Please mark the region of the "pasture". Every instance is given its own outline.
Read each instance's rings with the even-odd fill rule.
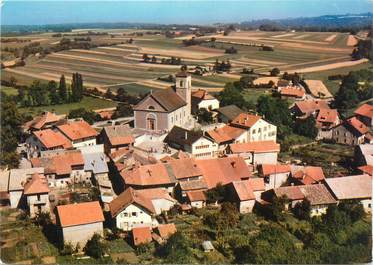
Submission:
[[[173,38],[167,38],[163,35],[158,34],[128,35],[129,30],[101,30],[109,33],[105,35],[96,35],[90,36],[91,42],[97,45],[104,43],[108,45],[87,50],[83,49],[73,49],[49,54],[42,58],[31,57],[27,59],[25,66],[21,67],[2,69],[2,79],[9,80],[12,76],[16,78],[18,84],[29,84],[36,79],[43,81],[53,80],[58,81],[61,75],[65,75],[67,82],[71,82],[71,73],[78,72],[82,74],[85,86],[89,88],[97,88],[105,92],[109,87],[113,92],[121,86],[132,94],[138,94],[145,93],[152,89],[163,89],[168,87],[172,84],[157,80],[160,77],[165,77],[178,71],[181,65],[160,64],[162,59],[178,58],[191,69],[198,65],[210,66],[217,60],[230,60],[233,75],[193,76],[192,83],[194,89],[204,89],[212,91],[220,91],[226,82],[237,80],[238,75],[244,67],[254,68],[257,73],[267,74],[270,69],[277,67],[282,71],[312,73],[332,70],[338,68],[360,67],[368,64],[364,62],[350,62],[350,54],[353,48],[354,37],[344,33],[302,32],[272,32],[250,31],[233,32],[226,36],[219,34],[199,37],[195,39],[208,40],[200,45],[186,46],[181,41],[192,36]],[[53,45],[61,39],[54,36],[50,33],[35,35],[25,36],[21,38],[28,38],[32,41],[39,41],[44,45]],[[151,58],[156,57],[156,63],[146,63],[142,62],[143,54],[147,54]],[[255,45],[270,45],[274,46],[274,51],[264,51]],[[235,54],[226,54],[225,49],[233,46],[239,51]],[[73,33],[68,33],[66,38],[73,38]],[[134,40],[131,44],[128,39]]]

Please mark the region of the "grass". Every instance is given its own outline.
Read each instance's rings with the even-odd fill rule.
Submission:
[[[114,107],[118,104],[117,103],[103,99],[96,98],[92,97],[84,96],[81,102],[56,105],[46,106],[34,107],[20,108],[21,112],[33,115],[37,115],[39,113],[43,111],[52,111],[57,113],[58,114],[68,114],[71,110],[79,108],[85,108],[86,110],[90,110],[106,108]]]
[[[249,88],[251,89],[244,90],[242,93],[242,94],[244,98],[247,102],[252,102],[250,103],[256,104],[257,101],[260,96],[264,94],[268,94],[271,92],[267,89],[263,89]]]
[[[12,87],[2,86],[1,87],[1,91],[5,93],[6,95],[10,96],[14,96],[18,95],[18,90]]]

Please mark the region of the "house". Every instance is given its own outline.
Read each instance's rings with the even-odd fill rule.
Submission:
[[[246,181],[248,181],[248,183],[251,187],[254,193],[255,197],[257,201],[261,200],[261,194],[266,190],[265,187],[264,179],[262,178],[250,178]]]
[[[311,115],[315,116],[321,109],[330,109],[328,102],[323,100],[306,100],[302,101],[299,101],[294,103],[294,104],[290,109],[293,114],[297,117],[302,118],[306,118],[310,116]]]
[[[278,188],[286,183],[289,177],[291,172],[291,169],[290,165],[274,164],[262,164],[258,167],[259,175],[263,177],[265,182],[266,190]]]
[[[243,113],[244,113],[244,111],[235,105],[226,105],[228,106],[221,107],[215,110],[218,112],[218,118],[219,122],[225,123],[225,124],[229,123],[240,114]]]
[[[346,120],[337,126],[333,128],[332,134],[333,140],[337,143],[349,145],[357,145],[361,144],[365,142],[365,136],[368,132],[369,130],[366,125],[359,120],[355,117],[353,117]]]
[[[266,141],[272,141],[276,142],[277,127],[264,120],[261,116],[255,114],[255,115],[247,113],[242,113],[236,117],[230,124],[231,126],[244,129],[247,133],[246,137],[245,142]]]
[[[200,89],[192,93],[191,98],[191,103],[192,113],[196,114],[198,110],[203,108],[209,111],[214,110],[219,108],[220,104],[220,103],[216,98],[211,95],[205,90]]]
[[[113,126],[110,126],[106,127],[101,131],[99,136],[100,142],[104,144],[104,149],[107,154],[111,154],[119,150],[119,149],[128,147],[134,144],[135,140],[128,125],[117,125]]]
[[[142,226],[144,227],[136,227],[132,229],[132,234],[133,244],[134,246],[138,246],[143,244],[147,244],[152,242],[151,227],[147,226]]]
[[[92,177],[97,181],[100,179],[106,180],[110,179],[108,175],[109,171],[104,151],[104,147],[101,143],[100,145],[87,146],[79,148],[83,157],[84,163],[84,170],[87,176],[91,179]],[[90,177],[87,175],[90,174]]]
[[[325,185],[321,184],[314,184],[312,185],[290,186],[284,187],[280,187],[273,190],[274,195],[278,198],[285,196],[289,202],[286,206],[287,209],[294,208],[297,203],[305,200],[306,198],[310,203],[311,207],[311,211],[310,216],[318,216],[326,213],[327,209],[329,205],[338,203],[333,196],[326,187]]]
[[[206,197],[204,191],[198,190],[194,191],[190,191],[186,192],[187,202],[192,206],[190,207],[198,208],[202,208],[206,206]]]
[[[304,80],[305,87],[313,97],[326,99],[330,99],[334,97],[333,96],[325,85],[321,80]]]
[[[325,176],[324,175],[323,170],[321,167],[309,166],[304,166],[306,167],[292,165],[291,168],[291,177],[289,181],[297,185],[307,185],[319,183],[323,182],[325,180]]]
[[[211,241],[203,241],[202,243],[202,247],[205,253],[206,252],[212,252],[214,249],[215,251],[215,249]]]
[[[23,200],[21,200],[24,190],[24,185],[26,184],[27,180],[31,178],[33,174],[44,174],[44,168],[42,167],[39,167],[35,168],[15,169],[11,169],[9,175],[9,181],[8,188],[10,204],[10,208],[15,208],[19,207],[22,208],[26,207],[26,202]]]
[[[176,74],[176,78],[175,91],[172,89],[158,90],[149,94],[133,108],[135,120],[135,128],[153,132],[163,132],[170,131],[175,125],[182,127],[191,122],[191,75],[185,71]]]
[[[69,151],[50,153],[46,157],[32,158],[31,161],[31,165],[34,167],[41,167],[45,168],[44,173],[48,180],[49,186],[53,187],[62,188],[68,185],[73,183],[84,182],[91,183],[90,174],[86,174],[84,167],[84,160],[82,154],[80,150],[69,150]]]
[[[96,145],[96,136],[98,135],[97,131],[86,122],[87,121],[82,120],[79,120],[75,121],[68,121],[67,123],[57,126],[57,129],[72,143],[73,147],[78,148],[78,147]]]
[[[58,131],[54,131],[51,129],[44,129],[46,130],[33,131],[32,135],[26,139],[26,146],[28,158],[31,158],[41,156],[41,152],[51,150],[62,150],[71,149],[73,146],[70,140]]]
[[[171,147],[189,153],[196,158],[209,158],[217,156],[218,152],[218,144],[214,142],[210,137],[204,136],[202,132],[197,132],[189,130],[176,126],[175,125],[167,135],[163,142],[167,143]]]
[[[316,117],[316,126],[318,129],[318,134],[316,138],[317,139],[332,139],[333,136],[332,129],[336,126],[340,124],[340,120],[338,112],[336,109],[320,109]]]
[[[232,143],[246,142],[246,137],[247,133],[245,129],[234,127],[229,125],[225,125],[225,126],[220,128],[216,128],[212,130],[207,131],[206,134],[209,138],[213,139],[214,142],[218,144],[218,155],[224,155],[229,144]]]
[[[363,104],[354,111],[356,112],[354,112],[357,119],[358,119],[362,122],[367,126],[369,127],[373,127],[373,105],[367,104]]]
[[[159,224],[157,228],[155,229],[158,233],[162,239],[166,240],[170,237],[177,232],[177,231],[176,227],[174,223],[170,223],[166,224]]]
[[[134,227],[145,226],[149,226],[154,227],[158,225],[158,222],[155,216],[160,214],[164,211],[168,211],[176,204],[176,200],[171,197],[166,189],[158,188],[142,190],[135,190],[130,187],[109,203],[110,213],[116,227],[125,231],[131,231]]]
[[[167,188],[170,193],[172,193],[176,184],[176,179],[173,175],[169,173],[164,163],[158,163],[154,164],[151,164],[139,166],[135,166],[132,170],[121,170],[120,174],[125,188],[130,187],[141,189],[148,188]]]
[[[356,146],[355,145],[354,154],[354,160],[356,165],[359,166],[363,166],[367,165],[369,166],[373,166],[373,144],[361,144]]]
[[[56,221],[64,244],[70,243],[75,247],[78,243],[81,247],[85,246],[86,242],[95,234],[103,235],[103,228],[104,216],[100,205],[98,201],[91,202],[86,202],[73,204],[63,205],[57,205],[57,212]]]
[[[249,179],[252,175],[252,169],[245,162],[243,158],[239,157],[226,157],[222,158],[197,160],[196,161],[197,166],[201,169],[203,176],[205,182],[206,182],[208,189],[214,188],[219,183],[223,185],[227,184],[233,181],[237,181]]]
[[[229,144],[227,151],[228,156],[232,155],[233,156],[239,156],[245,159],[246,163],[254,165],[266,163],[273,164],[277,163],[277,157],[280,150],[280,145],[272,141],[259,141],[257,142],[241,143],[237,143]]]
[[[56,115],[55,113],[49,112],[45,112],[41,115],[36,117],[30,121],[26,122],[22,127],[24,132],[30,133],[30,132],[47,129],[50,128],[62,119],[63,119],[64,115]]]
[[[363,206],[366,212],[371,212],[372,204],[372,177],[368,175],[356,175],[352,176],[349,176],[333,178],[327,178],[325,181],[328,188],[333,195],[336,200],[340,202],[346,200],[356,200],[360,202]]]
[[[287,86],[278,90],[279,94],[280,94],[281,98],[294,98],[297,100],[303,100],[306,98],[306,94],[304,90],[300,87],[294,86]]]
[[[231,200],[236,203],[237,208],[238,208],[240,213],[247,213],[252,212],[253,209],[255,204],[255,196],[253,191],[247,180],[243,181],[234,181],[230,183],[227,185],[229,192]]]
[[[50,190],[49,188],[47,179],[43,175],[39,174],[33,174],[31,178],[25,183],[23,194],[26,198],[30,216],[31,218],[35,217],[38,213],[45,212],[50,212],[49,195]]]

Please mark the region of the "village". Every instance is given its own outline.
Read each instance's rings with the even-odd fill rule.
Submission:
[[[1,171],[0,186],[2,208],[16,209],[34,220],[46,219],[52,223],[57,242],[64,249],[69,247],[79,254],[96,236],[106,237],[107,233],[116,235],[137,250],[149,244],[163,245],[179,228],[174,216],[187,216],[200,209],[222,209],[228,204],[234,206],[237,216],[265,211],[283,199],[286,211],[307,207],[310,218],[325,215],[329,207],[352,201],[361,204],[366,214],[371,215],[373,163],[373,104],[361,104],[347,119],[342,119],[337,109],[332,108],[333,96],[321,80],[307,80],[297,83],[277,77],[266,78],[263,82],[271,82],[274,94],[294,100],[290,108],[292,119],[304,120],[312,116],[316,121],[317,136],[312,144],[317,145],[322,142],[332,142],[336,145],[347,146],[354,150],[353,173],[346,175],[325,173],[327,169],[302,161],[281,159],[282,147],[278,140],[278,128],[255,111],[243,110],[235,105],[221,106],[217,97],[205,90],[193,88],[192,75],[185,66],[175,74],[175,83],[167,89],[152,91],[133,107],[133,116],[121,119],[95,123],[91,125],[82,118],[71,119],[52,112],[45,112],[22,125],[23,135],[17,151],[21,154],[20,168],[6,168]],[[212,117],[212,122],[207,124],[200,122],[198,114],[201,108]],[[207,239],[201,242],[200,248],[207,252],[214,251],[214,242]]]

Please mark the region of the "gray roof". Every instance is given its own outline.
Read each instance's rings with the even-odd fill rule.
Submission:
[[[360,147],[361,152],[365,158],[367,165],[373,165],[373,144],[363,144],[358,146],[359,149]]]
[[[84,165],[84,170],[87,171],[91,171],[95,174],[104,173],[108,173],[108,168],[106,160],[105,155],[104,153],[83,153]]]
[[[223,115],[229,119],[227,120],[232,120],[238,116],[240,114],[244,112],[244,111],[235,105],[228,105],[217,109],[216,111],[220,113],[219,114]]]
[[[12,169],[10,170],[9,183],[8,189],[9,191],[22,190],[25,188],[23,186],[26,182],[26,180],[36,173],[40,174],[44,174],[44,168],[42,167],[34,167],[36,168],[18,169]]]
[[[338,200],[347,199],[355,199],[372,198],[372,177],[368,175],[356,175],[354,176],[350,176],[333,178],[329,178],[325,179],[326,184]]]

